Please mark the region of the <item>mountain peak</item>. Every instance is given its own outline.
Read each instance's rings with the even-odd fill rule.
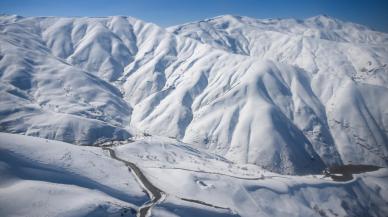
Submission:
[[[320,15],[313,16],[307,19],[312,19],[327,20],[335,20],[335,18],[330,16],[326,14],[318,14]]]
[[[307,18],[307,19],[304,20],[306,21],[315,22],[319,22],[325,24],[329,23],[330,22],[334,22],[336,23],[341,22],[341,21],[333,17],[331,17],[328,15],[324,14],[320,14],[320,15],[315,16]]]
[[[230,14],[223,14],[225,15],[221,15],[211,18],[210,17],[210,21],[212,19],[241,19],[242,17],[242,16]]]
[[[236,15],[227,14],[218,16],[208,19],[204,20],[207,21],[219,23],[229,23],[238,24],[242,23],[242,19],[246,18],[244,17]]]

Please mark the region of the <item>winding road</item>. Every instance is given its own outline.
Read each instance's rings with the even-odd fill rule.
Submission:
[[[151,200],[144,204],[139,208],[137,216],[140,217],[144,217],[149,216],[150,213],[153,206],[160,202],[164,199],[164,195],[166,195],[164,192],[152,184],[144,175],[139,168],[135,164],[120,158],[116,156],[115,151],[112,149],[108,147],[103,147],[103,149],[109,151],[109,153],[112,158],[122,162],[126,165],[136,178],[139,183],[147,193]]]

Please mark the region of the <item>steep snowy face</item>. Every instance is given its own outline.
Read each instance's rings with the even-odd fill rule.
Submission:
[[[26,18],[15,16],[3,16],[0,20],[0,54],[1,98],[0,115],[1,131],[20,133],[82,144],[90,144],[105,140],[123,140],[138,132],[144,132],[154,135],[173,137],[224,156],[236,162],[256,164],[280,173],[304,173],[319,172],[328,164],[339,164],[349,161],[368,164],[387,165],[387,128],[388,124],[386,91],[388,78],[385,62],[387,58],[386,34],[373,32],[364,27],[350,24],[340,34],[333,33],[335,24],[322,20],[320,25],[313,18],[305,21],[272,20],[271,28],[259,27],[261,21],[248,18],[225,16],[173,29],[174,34],[154,25],[128,17],[84,18]],[[348,28],[355,32],[362,32],[364,36],[342,36],[332,40],[335,35],[346,35]],[[184,32],[197,32],[197,38]],[[322,33],[313,32],[326,26]],[[306,36],[306,30],[315,33]]]
[[[118,89],[111,84],[88,72],[74,65],[59,57],[66,54],[67,45],[57,46],[49,47],[50,43],[45,40],[44,24],[46,20],[42,18],[27,19],[16,17],[14,21],[9,24],[5,16],[0,27],[0,45],[1,100],[0,113],[1,131],[20,133],[76,143],[86,144],[109,139],[127,139],[131,134],[123,128],[129,123],[132,108],[122,99],[122,95]],[[63,28],[63,36],[70,30]],[[60,34],[53,34],[53,37],[61,38]],[[59,20],[53,18],[47,20]],[[65,23],[65,19],[59,23]]]
[[[388,97],[382,93],[388,91],[388,34],[374,31],[366,27],[357,24],[345,22],[325,16],[313,17],[305,20],[285,19],[268,19],[260,20],[244,17],[226,15],[206,20],[168,28],[169,31],[178,35],[188,37],[228,52],[249,56],[260,59],[267,59],[296,66],[306,75],[300,80],[300,86],[311,90],[302,95],[296,91],[295,85],[290,85],[290,95],[292,99],[290,104],[294,106],[289,113],[282,111],[303,133],[307,137],[321,156],[330,155],[328,149],[336,148],[343,162],[368,162],[380,165],[387,165],[388,123],[387,109]],[[306,100],[306,95],[314,96],[313,107],[310,100]],[[270,90],[268,94],[279,96],[277,92]],[[262,86],[271,83],[267,81]],[[302,97],[296,100],[296,96]]]

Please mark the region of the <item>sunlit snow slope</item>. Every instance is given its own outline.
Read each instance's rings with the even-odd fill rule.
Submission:
[[[388,82],[388,34],[374,31],[364,26],[352,23],[345,22],[325,16],[313,17],[305,20],[285,19],[266,19],[260,20],[244,17],[226,15],[202,21],[169,28],[171,32],[191,38],[229,52],[288,64],[299,68],[303,76],[290,82],[286,79],[282,80],[284,94],[269,88],[267,92],[274,105],[307,137],[321,157],[327,162],[338,161],[338,153],[342,162],[358,162],[387,165],[388,125],[388,98],[387,94]],[[295,84],[295,80],[301,83],[302,87],[306,88],[310,91],[300,91],[300,86]],[[276,82],[271,79],[267,79],[262,87]]]
[[[102,149],[94,147],[82,147],[62,142],[19,135],[0,133],[0,216],[115,216],[123,216],[123,212],[131,211],[133,217],[137,208],[149,199],[138,184],[135,178],[128,172],[128,168],[122,163],[110,158]]]
[[[249,18],[226,16],[166,29],[130,17],[76,18],[2,16],[0,20],[0,95],[1,99],[0,114],[1,131],[19,133],[81,144],[90,144],[108,140],[122,140],[140,132],[168,137],[173,137],[222,155],[235,162],[256,164],[280,173],[302,173],[319,172],[328,164],[354,163],[387,165],[388,147],[388,101],[387,90],[388,75],[386,62],[388,58],[387,34],[372,31],[365,27],[324,17],[311,18],[304,21],[292,20],[256,20]]]
[[[336,182],[322,175],[290,176],[273,173],[254,165],[235,164],[219,156],[205,152],[173,139],[149,136],[151,137],[137,137],[131,142],[125,142],[118,146],[111,147],[120,158],[137,164],[144,176],[165,193],[164,199],[153,207],[149,216],[164,217],[196,217],[200,216],[231,217],[283,216],[292,217],[306,216],[310,217],[323,216],[385,216],[388,211],[388,168],[382,168],[376,171],[353,175],[352,179],[345,182]],[[64,216],[68,217],[91,216],[117,217],[140,216],[135,213],[141,205],[149,200],[146,193],[142,191],[142,186],[124,163],[111,157],[108,152],[99,147],[85,147],[57,141],[5,133],[0,133],[0,216]]]

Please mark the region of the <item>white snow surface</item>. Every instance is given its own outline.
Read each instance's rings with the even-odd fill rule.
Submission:
[[[136,208],[148,200],[146,195],[123,163],[110,158],[101,148],[76,146],[67,143],[39,138],[12,134],[0,133],[0,216],[120,216],[124,209],[132,209],[134,215]]]
[[[384,216],[388,211],[388,169],[384,168],[377,171],[355,175],[353,179],[346,182],[336,182],[322,175],[290,176],[276,174],[253,165],[235,164],[224,159],[219,156],[207,153],[203,150],[193,148],[181,142],[159,137],[137,138],[134,142],[115,147],[116,152],[120,158],[135,162],[142,170],[150,181],[168,194],[166,200],[156,208],[155,216],[175,216],[164,214],[163,210],[175,213],[180,213],[179,206],[198,206],[198,204],[180,200],[183,198],[199,201],[216,206],[226,208],[226,214],[220,216],[296,216]]]
[[[123,140],[140,133],[175,138],[240,164],[253,164],[282,174],[299,174],[318,173],[327,165],[349,163],[388,166],[388,97],[386,93],[388,88],[388,34],[374,31],[366,27],[324,16],[313,17],[305,20],[285,19],[270,19],[262,20],[227,15],[166,29],[129,17],[83,17],[79,18],[0,16],[0,131],[41,137],[79,144],[93,144],[111,140]]]
[[[137,164],[147,178],[165,193],[165,199],[152,209],[151,216],[179,216],[183,217],[206,216],[321,216],[385,216],[388,211],[388,169],[384,168],[376,171],[357,175],[347,182],[335,182],[321,175],[293,176],[282,175],[270,172],[254,165],[236,164],[216,155],[172,139],[157,137],[138,137],[132,142],[113,147],[118,157]],[[147,200],[145,193],[141,191],[140,186],[123,163],[109,157],[108,153],[101,148],[78,146],[62,142],[20,135],[0,133],[0,216],[135,216],[134,210]]]
[[[267,78],[262,86],[267,87],[268,96],[287,118],[306,136],[322,159],[327,163],[334,162],[339,163],[339,157],[342,162],[367,162],[379,165],[387,165],[387,132],[388,120],[386,115],[387,111],[388,99],[385,93],[388,87],[388,34],[374,31],[367,27],[322,15],[303,20],[289,19],[264,19],[260,20],[247,17],[225,15],[197,22],[171,27],[167,30],[178,35],[188,37],[222,50],[232,53],[254,57],[260,59],[266,59],[295,66],[300,72],[298,77],[291,80],[282,78],[278,79],[282,85],[285,94],[275,89],[276,80]]]

